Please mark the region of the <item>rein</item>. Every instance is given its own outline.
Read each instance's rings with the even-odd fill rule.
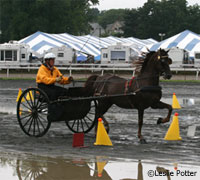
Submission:
[[[154,77],[158,77],[161,75],[157,75],[153,76],[150,76],[139,78],[137,76],[133,76],[131,79],[127,79],[123,78],[127,81],[131,81],[133,78],[137,80],[149,79]],[[75,84],[76,82],[79,83],[84,83],[88,81],[86,80],[74,80]],[[94,80],[90,82],[104,83],[107,82],[108,79],[105,79],[105,81],[96,81]]]

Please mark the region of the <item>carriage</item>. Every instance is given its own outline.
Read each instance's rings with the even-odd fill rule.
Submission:
[[[103,99],[108,98],[125,96],[123,95],[99,96],[88,96],[84,87],[68,87],[68,96],[60,97],[56,100],[50,101],[46,93],[42,90],[38,88],[29,88],[24,91],[19,98],[17,105],[17,118],[20,126],[24,133],[29,136],[40,137],[46,134],[52,123],[53,122],[65,121],[66,125],[72,132],[77,133],[88,133],[93,128],[98,117],[96,112],[99,99]]]
[[[29,88],[24,91],[21,95],[17,104],[17,118],[20,126],[24,133],[30,136],[40,137],[47,133],[47,132],[50,127],[52,122],[64,121],[68,127],[72,132],[79,133],[81,132],[86,133],[90,131],[94,127],[95,123],[95,118],[97,102],[95,98],[90,97],[86,97],[83,93],[84,91],[84,87],[69,87],[68,92],[68,96],[64,97],[61,97],[54,101],[50,101],[46,93],[42,90],[38,88]]]

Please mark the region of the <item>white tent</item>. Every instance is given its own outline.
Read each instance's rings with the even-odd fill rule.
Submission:
[[[190,56],[194,56],[194,52],[196,51],[200,51],[200,35],[197,34],[191,31],[187,30],[186,30],[182,32],[169,38],[162,41],[158,43],[156,43],[152,45],[147,46],[148,49],[150,49],[150,51],[155,51],[159,49],[160,48],[165,49],[169,49],[173,47],[177,47],[181,49],[183,49],[189,52],[190,54]],[[145,50],[145,48],[142,49]]]
[[[24,43],[28,44],[33,52],[33,53],[43,55],[43,53],[53,47],[59,47],[64,45],[71,48],[75,49],[78,53],[79,54],[86,53],[94,56],[95,57],[101,54],[100,53],[101,48],[103,48],[107,47],[112,44],[116,44],[117,42],[135,44],[135,47],[138,47],[138,51],[140,51],[143,47],[158,42],[152,39],[143,40],[131,37],[129,38],[119,38],[111,36],[104,38],[100,38],[89,35],[81,36],[75,36],[67,33],[55,34],[51,34],[38,31],[38,32],[35,33],[25,38],[20,40],[19,43]]]

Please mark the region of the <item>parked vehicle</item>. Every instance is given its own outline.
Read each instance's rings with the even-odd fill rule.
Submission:
[[[175,64],[194,64],[194,60],[193,62],[189,57],[189,54],[186,50],[175,47],[174,47],[170,49],[168,53],[169,56],[172,60],[174,65]]]
[[[32,53],[31,53],[29,45],[25,44],[21,44],[16,41],[11,41],[8,43],[0,44],[0,63],[4,63],[9,64],[9,63],[14,64],[24,63],[28,62],[32,60]]]
[[[117,43],[117,44],[109,46],[106,48],[102,48],[101,51],[101,63],[128,63],[132,61],[132,57],[135,56],[137,56],[139,51],[134,48],[131,44],[127,44]]]
[[[75,49],[64,46],[60,46],[62,47],[55,47],[50,49],[46,52],[43,54],[46,54],[47,52],[51,52],[55,54],[56,56],[56,60],[55,64],[58,65],[65,65],[71,63],[76,63],[76,51]]]
[[[200,64],[200,51],[196,51],[195,53],[194,51],[194,60],[196,64]]]

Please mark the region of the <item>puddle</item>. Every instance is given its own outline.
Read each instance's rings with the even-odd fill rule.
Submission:
[[[17,95],[18,93],[16,89],[0,89],[0,100],[1,98],[0,105],[0,113],[16,114],[16,110],[17,102],[16,103]]]
[[[65,159],[48,157],[34,156],[23,157],[11,156],[9,154],[0,157],[0,177],[7,180],[23,180],[27,179],[32,180],[48,180],[53,179],[57,180],[74,179],[81,179],[85,180],[94,179],[111,179],[115,180],[130,179],[138,180],[155,179],[161,180],[162,179],[166,179],[181,180],[185,179],[196,180],[200,178],[200,166],[186,165],[177,162],[157,161],[159,162],[153,161],[122,159],[118,159],[112,160],[107,157],[103,156],[98,156],[92,159],[87,160],[80,158]]]
[[[184,106],[185,107],[195,105],[199,105],[200,103],[200,99],[196,98],[195,99],[193,98],[177,98],[178,101],[180,105]],[[169,104],[172,104],[172,98],[162,98],[162,101]]]
[[[11,105],[4,105],[0,104],[0,113],[14,114],[16,114],[16,107],[12,107]]]

